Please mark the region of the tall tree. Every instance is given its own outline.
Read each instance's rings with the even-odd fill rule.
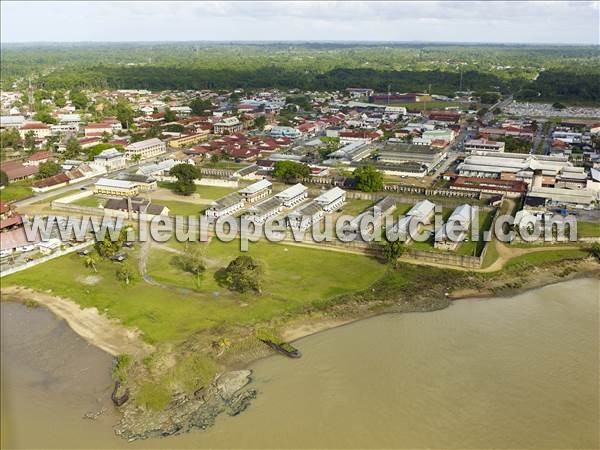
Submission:
[[[368,165],[357,168],[354,172],[354,176],[357,183],[356,188],[364,192],[375,192],[383,190],[384,184],[384,180],[383,173],[379,171],[372,165]]]
[[[183,164],[179,164],[173,167],[170,171],[170,175],[176,177],[177,181],[175,184],[175,191],[184,195],[190,195],[196,191],[194,180],[200,177],[200,172],[194,165],[185,163]]]

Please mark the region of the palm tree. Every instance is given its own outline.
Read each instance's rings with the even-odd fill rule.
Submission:
[[[86,267],[91,267],[94,271],[96,273],[98,272],[96,264],[98,263],[98,257],[97,255],[92,253],[93,254],[90,254],[86,257],[85,262]]]

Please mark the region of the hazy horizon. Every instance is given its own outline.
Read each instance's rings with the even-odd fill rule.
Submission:
[[[600,1],[570,2],[511,1],[507,2],[432,1],[410,2],[150,2],[66,1],[27,2],[1,1],[1,42],[8,44],[138,43],[215,42],[339,42],[362,43],[414,43],[516,45],[600,45]]]

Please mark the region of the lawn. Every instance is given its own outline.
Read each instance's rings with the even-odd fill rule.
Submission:
[[[589,222],[577,221],[577,231],[578,237],[600,237],[600,223],[596,222]]]
[[[238,240],[228,243],[214,241],[207,247],[207,257],[210,263],[209,269],[202,277],[198,293],[152,286],[139,279],[129,286],[116,281],[115,274],[118,264],[102,260],[98,268],[101,281],[92,287],[81,282],[82,277],[95,274],[85,266],[82,258],[76,255],[68,255],[19,273],[3,278],[3,285],[21,285],[42,291],[50,290],[57,295],[72,299],[84,307],[96,307],[110,316],[120,319],[124,325],[139,327],[147,341],[152,343],[181,342],[196,332],[223,326],[242,326],[266,322],[289,313],[302,311],[307,304],[367,287],[383,275],[386,266],[369,257],[266,242],[251,244],[249,254],[263,262],[265,272],[262,295],[232,293],[218,285],[214,278],[214,273],[240,254]],[[173,254],[154,250],[148,265],[149,275],[162,282],[176,284],[184,288],[194,289],[195,280],[171,266]],[[133,259],[136,253],[129,253]]]
[[[84,197],[76,200],[71,203],[71,204],[79,206],[90,207],[97,207],[104,201],[93,195],[92,196]]]
[[[204,186],[196,185],[196,191],[203,199],[214,200],[225,196],[233,192],[236,192],[239,188],[228,187],[212,186]],[[166,182],[159,183],[159,187],[161,187],[172,190],[174,189],[174,183]]]
[[[341,213],[347,215],[355,216],[361,213],[366,209],[373,205],[374,201],[370,200],[352,199],[348,199],[342,208]]]
[[[483,250],[486,242],[483,239],[483,233],[491,228],[494,214],[494,210],[490,211],[479,210],[478,214],[479,224],[479,240],[470,240],[461,244],[456,251],[457,254],[467,256],[479,256]]]
[[[0,190],[0,200],[3,202],[10,202],[20,200],[32,196],[33,192],[31,186],[31,181],[27,180],[25,181],[19,181],[11,183],[7,186]]]
[[[187,216],[198,215],[203,213],[207,205],[202,205],[194,202],[178,201],[167,200],[159,199],[154,203],[169,207],[170,212],[169,213],[170,216],[180,215]]]
[[[516,257],[509,260],[505,267],[506,268],[513,268],[521,264],[539,265],[566,260],[572,260],[585,258],[589,256],[587,251],[576,249],[554,249],[546,251],[539,251],[527,253]]]

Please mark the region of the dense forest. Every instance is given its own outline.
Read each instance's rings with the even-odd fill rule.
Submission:
[[[381,91],[387,90],[388,86],[395,91],[427,91],[431,85],[431,91],[442,94],[451,94],[460,88],[478,90],[499,90],[516,94],[518,98],[574,102],[598,102],[599,55],[597,46],[473,45],[458,45],[390,43],[306,43],[288,42],[272,43],[250,42],[243,43],[181,42],[177,43],[33,44],[5,44],[1,49],[2,88],[7,89],[15,82],[22,84],[30,76],[36,85],[48,89],[94,88],[201,89],[261,88],[272,87],[308,89],[343,89],[350,86],[368,87]]]

